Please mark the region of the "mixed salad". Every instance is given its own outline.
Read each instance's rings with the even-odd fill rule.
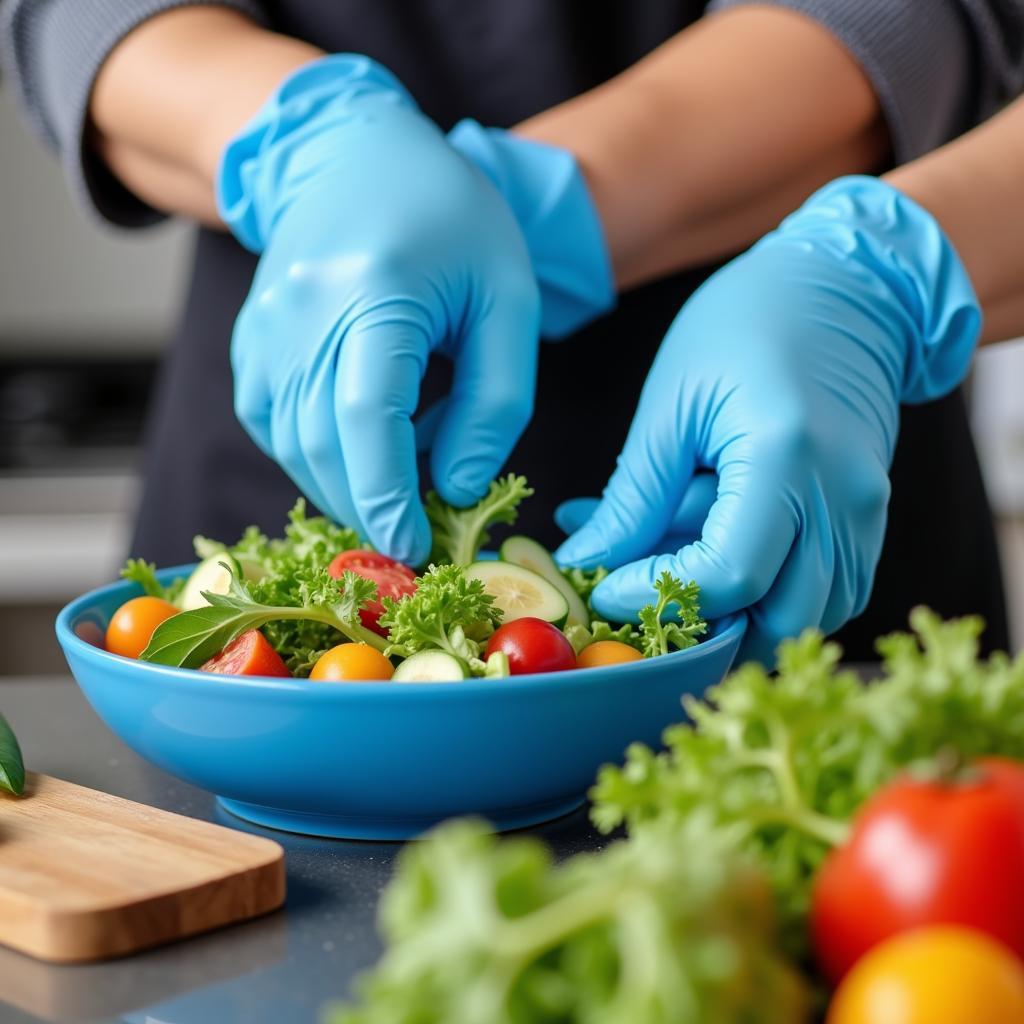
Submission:
[[[604,768],[591,794],[593,820],[602,832],[625,826],[629,837],[557,865],[539,839],[493,837],[482,822],[452,821],[402,852],[396,877],[383,894],[380,924],[389,948],[358,988],[358,1004],[332,1010],[330,1024],[777,1024],[994,1024],[1024,1021],[1024,657],[978,659],[979,619],[947,622],[920,608],[911,617],[914,633],[882,639],[883,677],[868,685],[839,665],[840,650],[813,631],[782,646],[775,676],[754,663],[741,668],[700,700],[687,700],[690,721],[667,731],[665,753],[634,745],[624,766]]]
[[[533,493],[524,477],[511,474],[492,483],[487,494],[471,508],[457,509],[431,493],[425,505],[434,536],[430,564],[421,573],[367,547],[355,531],[307,514],[301,498],[290,513],[284,537],[272,540],[251,526],[233,546],[198,536],[194,542],[199,564],[188,578],[161,585],[152,564],[130,559],[121,575],[140,584],[145,594],[127,601],[113,614],[106,633],[106,648],[113,653],[161,664],[224,674],[307,677],[320,681],[442,682],[594,667],[651,658],[694,645],[707,628],[699,613],[699,589],[664,572],[654,585],[651,603],[638,611],[638,624],[612,625],[594,618],[588,598],[606,570],[560,569],[546,549],[525,536],[509,536],[500,546],[496,560],[479,558],[493,525],[515,523],[520,503]]]

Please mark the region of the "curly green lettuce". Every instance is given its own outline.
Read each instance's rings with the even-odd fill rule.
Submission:
[[[119,574],[123,578],[137,583],[142,587],[144,594],[175,603],[185,584],[185,578],[177,578],[168,584],[161,584],[157,578],[155,564],[141,559],[133,559],[129,558]]]
[[[192,541],[198,558],[204,559],[220,552],[230,554],[242,568],[244,577],[251,581],[270,575],[282,577],[300,568],[311,570],[325,568],[335,556],[341,552],[365,547],[355,530],[341,526],[323,516],[309,517],[306,513],[306,501],[300,497],[289,512],[283,538],[270,539],[255,526],[249,526],[235,544],[229,545],[198,535]]]
[[[488,528],[499,523],[510,525],[517,520],[519,504],[534,493],[528,486],[525,477],[510,474],[491,483],[487,494],[476,504],[465,509],[460,509],[443,502],[435,492],[430,492],[426,497],[425,510],[433,532],[433,547],[431,562],[438,564],[450,563],[465,566],[476,560],[479,551],[490,539]]]
[[[416,591],[398,600],[385,596],[382,601],[385,610],[378,623],[388,631],[387,656],[407,657],[423,650],[440,650],[466,661],[475,674],[484,674],[485,666],[481,659],[482,648],[501,620],[502,614],[480,580],[467,578],[462,567],[456,564],[432,565],[416,581]],[[490,673],[498,675],[500,666],[496,663]]]
[[[390,947],[376,968],[358,983],[359,1005],[330,1010],[327,1024],[703,1024],[800,1024],[808,1005],[800,980],[775,950],[769,897],[761,879],[726,854],[697,819],[682,826],[648,831],[628,843],[616,843],[600,853],[578,855],[558,867],[539,840],[523,837],[497,839],[483,823],[463,820],[442,826],[425,840],[403,849],[396,875],[381,901],[381,926]]]
[[[698,637],[707,631],[707,623],[699,615],[699,587],[693,580],[686,584],[664,570],[655,582],[656,601],[641,608],[638,614],[640,624],[641,650],[645,657],[654,657],[667,654],[671,648],[686,649],[695,645]]]
[[[606,832],[624,823],[635,836],[651,824],[709,816],[714,832],[766,872],[778,900],[788,949],[799,955],[807,951],[805,922],[813,874],[831,848],[847,838],[850,819],[862,802],[891,778],[952,748],[965,758],[998,754],[1024,759],[1024,655],[1013,662],[1002,654],[983,662],[977,657],[981,620],[971,618],[945,623],[923,608],[910,616],[915,635],[895,634],[878,642],[884,658],[882,679],[869,685],[839,666],[841,650],[812,630],[780,647],[777,676],[754,664],[745,665],[700,699],[684,700],[691,722],[666,730],[664,754],[638,744],[630,747],[624,767],[604,767],[592,792],[594,822]]]

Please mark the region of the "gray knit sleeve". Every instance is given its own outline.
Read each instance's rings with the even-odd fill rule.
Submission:
[[[847,49],[870,78],[887,121],[897,162],[904,162],[930,150],[983,121],[1024,89],[1024,0],[710,0],[708,11],[721,10],[755,2],[787,8],[808,16],[830,31]]]
[[[106,56],[127,33],[147,19],[172,8],[211,2],[240,11],[260,21],[267,20],[260,0],[8,0],[0,3],[0,66],[34,130],[60,154],[75,193],[94,211],[110,222],[125,226],[140,226],[160,220],[163,215],[133,195],[119,182],[87,144],[86,131],[89,100],[94,80]]]

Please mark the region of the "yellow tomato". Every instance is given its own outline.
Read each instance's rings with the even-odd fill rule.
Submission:
[[[1024,967],[1006,947],[981,932],[957,926],[936,926],[905,932],[875,947],[858,961],[842,983],[830,1007],[826,1024],[1011,1024],[1024,1021]]]
[[[577,658],[577,668],[584,668],[597,667],[630,662],[642,659],[642,654],[630,645],[615,640],[603,640],[591,643],[581,651]]]
[[[328,650],[317,660],[309,676],[310,680],[323,681],[359,681],[390,680],[394,671],[391,663],[385,656],[374,648],[364,643],[344,643]]]
[[[111,619],[105,635],[105,646],[108,651],[129,658],[137,658],[147,645],[157,626],[168,618],[178,613],[179,609],[169,602],[156,597],[143,596],[129,600],[118,608]]]

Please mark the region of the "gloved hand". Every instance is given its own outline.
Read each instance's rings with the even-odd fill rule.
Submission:
[[[356,528],[381,551],[415,566],[428,556],[431,536],[419,497],[412,418],[429,353],[437,350],[454,360],[454,384],[433,438],[432,482],[446,500],[463,506],[479,498],[510,452],[533,411],[540,301],[523,238],[503,198],[482,173],[453,149],[391,74],[368,58],[341,54],[313,62],[290,76],[224,151],[218,182],[218,202],[223,219],[242,243],[261,256],[252,288],[235,324],[231,350],[237,416],[257,443],[324,512]]]
[[[599,216],[574,156],[567,151],[466,119],[457,124],[448,137],[451,144],[484,171],[508,202],[523,233],[540,290],[542,302],[541,332],[546,338],[561,339],[614,307],[616,296],[611,261]]]
[[[825,186],[772,233],[709,279],[687,302],[671,327],[650,371],[619,463],[592,517],[555,554],[562,564],[622,566],[597,587],[592,598],[599,613],[613,620],[631,619],[650,596],[653,580],[662,569],[701,585],[703,612],[712,619],[749,606],[752,620],[744,655],[770,662],[777,641],[814,625],[829,633],[866,607],[883,539],[900,402],[924,402],[950,391],[966,374],[980,328],[980,311],[966,272],[935,220],[918,205],[876,178],[849,177]],[[663,543],[699,466],[717,472],[717,494],[698,540],[675,551]]]

